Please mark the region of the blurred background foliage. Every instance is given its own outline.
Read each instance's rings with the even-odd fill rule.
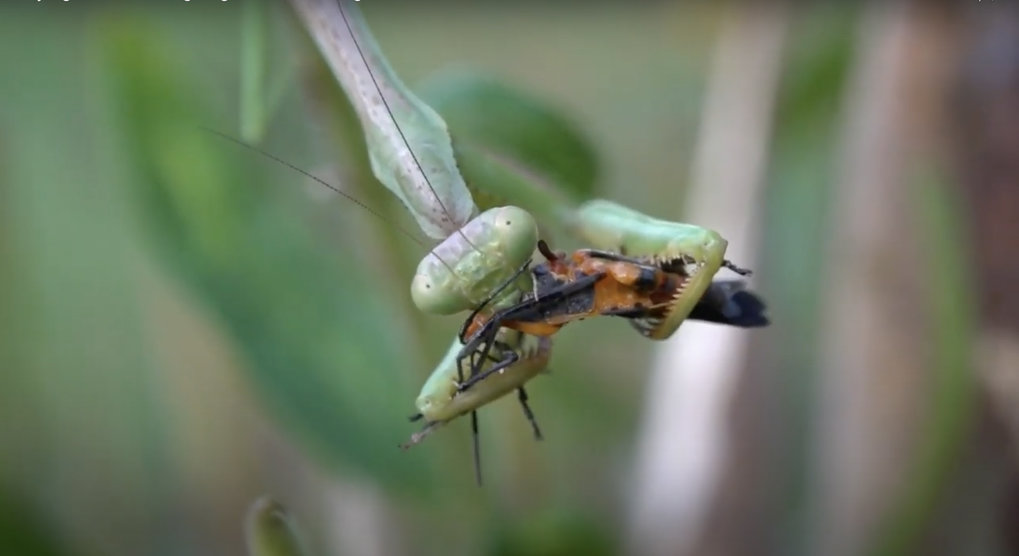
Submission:
[[[273,4],[261,15],[242,2],[92,3],[71,0],[0,7],[0,552],[14,554],[243,554],[243,516],[256,497],[269,492],[291,509],[315,554],[912,553],[1008,554],[1018,552],[1019,490],[1015,448],[1019,433],[1019,307],[1013,295],[1019,198],[1019,27],[1015,10],[998,2],[949,7],[918,3],[899,9],[829,3],[803,7],[740,4],[360,2],[376,37],[398,73],[446,115],[458,146],[486,138],[486,127],[506,130],[515,155],[574,187],[560,192],[570,198],[606,197],[664,218],[680,219],[719,36],[728,21],[762,9],[781,13],[784,45],[754,216],[759,222],[755,284],[769,302],[772,327],[753,334],[739,371],[726,427],[730,458],[683,546],[633,543],[635,432],[644,427],[645,383],[656,347],[610,318],[571,326],[557,337],[551,370],[528,390],[548,440],[536,444],[512,399],[481,412],[485,487],[473,485],[467,422],[457,422],[405,454],[395,448],[416,428],[406,421],[421,383],[444,352],[459,318],[420,315],[409,300],[408,281],[425,249],[399,231],[421,237],[399,203],[372,180],[357,122],[287,6]],[[208,134],[202,127],[255,138],[266,151],[339,184],[384,216],[381,220],[258,154]],[[496,82],[520,91],[520,117],[500,119],[472,104],[474,98],[508,94]],[[538,216],[561,249],[574,247],[549,213]],[[245,63],[264,89],[242,86]]]

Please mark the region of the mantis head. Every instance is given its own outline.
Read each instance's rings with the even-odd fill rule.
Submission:
[[[475,308],[498,286],[511,278],[519,267],[530,259],[538,236],[537,226],[533,217],[525,210],[512,206],[491,208],[472,220],[457,233],[450,236],[431,251],[420,263],[411,285],[412,300],[421,311],[436,314],[451,314]]]

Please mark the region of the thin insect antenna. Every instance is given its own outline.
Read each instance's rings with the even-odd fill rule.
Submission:
[[[343,7],[343,0],[336,0],[339,11],[346,27],[371,79],[388,114],[399,134],[401,139],[406,147],[426,184],[445,215],[452,223],[453,217],[445,206],[416,155],[394,115],[392,110],[379,84],[350,24]],[[478,250],[458,226],[457,232],[473,249]]]
[[[378,212],[351,195],[322,179],[272,154],[257,147],[244,142],[231,136],[210,128],[200,126],[203,130],[256,152],[307,177],[313,180],[336,193],[346,198],[386,223],[391,225],[391,222]],[[399,231],[423,248],[428,248],[423,242],[405,229],[399,226],[395,226]]]

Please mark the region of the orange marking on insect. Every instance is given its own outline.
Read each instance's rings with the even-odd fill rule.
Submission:
[[[585,293],[590,296],[587,304],[570,307],[567,298],[562,299],[564,309],[520,318],[504,318],[498,325],[536,336],[551,336],[569,322],[599,315],[631,314],[645,316],[665,311],[674,300],[686,277],[678,273],[666,271],[650,264],[607,258],[603,253],[587,249],[577,250],[568,257],[561,253],[552,253],[543,243],[539,248],[548,261],[535,267],[536,274],[548,274],[553,286],[537,291],[535,298],[523,302],[519,307],[534,306],[581,279],[598,276],[590,285],[568,295],[576,297]],[[477,313],[465,329],[464,338],[471,338],[495,317],[497,313]]]

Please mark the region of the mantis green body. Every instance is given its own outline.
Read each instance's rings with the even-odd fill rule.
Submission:
[[[483,308],[489,312],[539,296],[531,273],[525,272],[538,238],[537,223],[527,210],[511,206],[497,207],[479,214],[459,170],[445,121],[400,81],[382,54],[356,7],[348,0],[291,0],[353,105],[363,127],[373,172],[383,185],[400,198],[427,236],[443,240],[420,263],[411,284],[412,300],[425,313],[448,314]],[[575,208],[558,199],[552,203],[556,214],[569,214],[569,230],[592,247],[650,260],[663,270],[681,273],[687,277],[668,313],[659,318],[631,321],[642,334],[655,340],[670,337],[697,306],[722,266],[740,270],[724,259],[727,243],[717,232],[693,225],[663,221],[608,201],[594,200]],[[532,336],[503,328],[496,332],[495,350],[480,363],[482,371],[508,356],[516,355],[514,362],[463,390],[464,371],[458,365],[464,348],[458,337],[425,383],[416,401],[426,425],[407,445],[416,444],[433,429],[470,412],[476,429],[476,410],[494,400],[516,390],[533,425],[522,386],[546,367],[552,343],[548,337]]]
[[[545,370],[550,355],[551,338],[532,336],[501,328],[498,334],[499,344],[513,350],[517,357],[516,361],[501,372],[491,374],[468,390],[462,391],[459,387],[463,380],[464,374],[458,363],[463,344],[455,337],[446,355],[428,378],[416,401],[419,413],[411,419],[424,419],[426,425],[400,447],[406,449],[418,443],[436,429],[465,414],[470,414],[473,435],[474,465],[476,481],[481,485],[481,474],[477,411],[481,407],[516,390],[525,416],[531,424],[535,438],[541,440],[541,433],[534,415],[529,406],[524,384]],[[486,370],[503,357],[503,353],[498,353],[481,368]]]
[[[415,404],[426,424],[425,429],[414,435],[408,445],[416,444],[430,431],[458,417],[474,411],[507,394],[520,389],[529,381],[545,369],[550,355],[551,338],[531,336],[504,329],[500,331],[500,341],[512,345],[520,359],[504,372],[494,374],[478,383],[476,387],[465,391],[459,391],[458,386],[462,379],[462,372],[457,368],[456,357],[462,347],[458,339],[454,340],[447,353],[424,384]],[[508,336],[517,336],[513,340]]]
[[[447,126],[439,115],[403,84],[386,60],[357,8],[344,0],[292,0],[353,106],[362,124],[373,172],[382,184],[399,197],[425,233],[431,237],[444,240],[421,261],[411,286],[412,298],[419,309],[427,313],[450,314],[470,309],[487,299],[490,292],[510,278],[517,269],[528,260],[537,240],[537,227],[532,215],[515,206],[492,209],[472,219],[477,211],[470,193],[457,167]],[[517,288],[506,288],[504,299],[494,300],[497,306],[512,298]],[[518,288],[529,289],[528,277],[522,273]]]

